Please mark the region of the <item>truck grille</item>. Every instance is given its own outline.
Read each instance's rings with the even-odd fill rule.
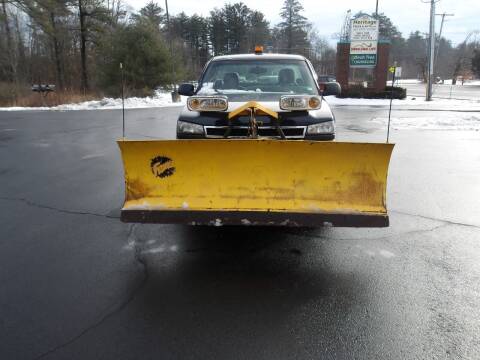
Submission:
[[[305,134],[306,128],[305,126],[283,126],[281,128],[286,138],[293,139],[299,139],[304,138]],[[229,126],[205,126],[206,138],[223,138]],[[258,135],[261,137],[280,137],[276,128],[269,126],[260,126],[258,129]],[[249,130],[249,126],[234,126],[231,131],[229,137],[248,137]]]

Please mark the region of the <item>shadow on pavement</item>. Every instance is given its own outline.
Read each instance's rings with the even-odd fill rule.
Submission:
[[[173,350],[177,358],[194,358],[195,352],[211,355],[215,358],[285,358],[285,354],[291,353],[293,357],[304,350],[297,347],[303,338],[311,336],[310,330],[315,330],[315,346],[321,349],[327,346],[337,347],[336,321],[350,315],[351,307],[362,303],[366,279],[344,271],[330,262],[326,242],[302,236],[307,232],[318,232],[323,230],[246,227],[194,227],[172,226],[166,230],[175,234],[175,242],[169,236],[161,235],[161,227],[150,226],[137,232],[138,241],[143,243],[145,260],[148,271],[148,282],[138,297],[128,308],[136,335],[147,342],[156,341],[159,348]],[[153,234],[158,234],[159,243],[153,244]],[[163,251],[150,251],[147,249],[157,249],[161,241]]]

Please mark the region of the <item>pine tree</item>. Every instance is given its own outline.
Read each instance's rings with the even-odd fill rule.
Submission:
[[[278,27],[282,34],[285,48],[289,53],[296,49],[302,49],[308,46],[308,31],[307,31],[309,24],[306,18],[301,14],[304,9],[299,0],[285,0],[280,13],[282,20],[278,25]]]
[[[144,6],[140,11],[140,15],[134,15],[134,19],[143,19],[153,24],[156,28],[160,28],[160,25],[164,22],[165,18],[164,11],[162,7],[152,0]]]
[[[226,30],[226,23],[224,11],[225,10],[216,8],[210,12],[210,16],[208,20],[209,26],[209,36],[212,47],[213,53],[212,55],[216,56],[228,53],[228,40]]]
[[[270,40],[270,33],[269,22],[265,18],[264,14],[258,11],[251,11],[249,18],[249,27],[248,31],[249,35],[248,37],[249,39],[248,48],[250,51],[257,45],[266,45]]]
[[[247,42],[248,24],[251,11],[244,3],[236,3],[234,5],[226,4],[224,8],[226,30],[228,38],[228,49],[229,53],[240,53],[248,51]]]
[[[137,95],[139,96],[150,95],[152,90],[161,85],[171,83],[172,79],[171,64],[167,45],[162,34],[155,24],[140,16],[135,18],[134,22],[122,27],[118,28],[111,39],[111,46],[105,46],[100,50],[100,54],[106,61],[101,64],[99,69],[100,81],[103,88],[110,94],[119,95],[120,81],[119,63],[124,63],[125,81],[128,91],[128,95]]]

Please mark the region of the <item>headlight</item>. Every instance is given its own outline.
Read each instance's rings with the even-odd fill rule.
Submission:
[[[188,98],[187,103],[188,109],[192,111],[224,111],[228,109],[228,100],[226,97],[216,96],[204,96],[206,97],[198,96],[195,96]]]
[[[313,110],[321,108],[321,97],[317,96],[289,95],[285,95],[280,98],[280,108],[283,110]]]
[[[332,121],[328,121],[328,122],[319,123],[307,126],[307,134],[329,134],[334,133],[335,131],[334,123]]]
[[[192,123],[180,121],[178,121],[177,124],[177,133],[192,134],[202,134],[204,133],[204,129],[202,125],[200,125]]]

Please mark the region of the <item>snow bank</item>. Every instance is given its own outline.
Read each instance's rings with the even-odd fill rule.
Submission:
[[[406,85],[419,84],[424,84],[422,80],[414,79],[400,79],[395,81],[395,85],[398,86]],[[480,80],[466,80],[463,85],[461,81],[459,80],[458,79],[455,86],[467,86],[467,85],[474,86],[480,86]],[[439,85],[452,85],[452,79],[444,79],[443,82],[438,83],[433,85]],[[391,85],[391,80],[387,80],[387,85]]]
[[[391,128],[398,130],[409,129],[440,130],[469,130],[480,131],[480,115],[471,115],[467,113],[457,113],[453,114],[443,113],[441,115],[434,117],[391,117]],[[387,126],[388,118],[386,117],[379,117],[371,119],[371,121],[382,126]]]
[[[32,110],[36,111],[51,110],[59,111],[80,110],[93,110],[116,109],[122,109],[122,100],[119,98],[104,98],[104,99],[71,104],[64,104],[52,107],[14,107],[0,108],[0,111],[11,111]],[[186,102],[186,97],[181,97],[181,103],[172,103],[171,95],[170,92],[162,92],[158,91],[151,97],[139,98],[137,97],[125,98],[125,109],[147,108],[151,108],[171,106],[183,106]]]
[[[456,84],[454,86],[480,86],[480,80],[466,80],[463,85],[461,81],[457,80]],[[443,83],[437,84],[434,85],[452,85],[452,79],[445,79]]]
[[[440,99],[435,99],[430,102],[426,102],[423,97],[408,97],[404,100],[393,100],[393,106],[396,107],[418,109],[462,110],[480,111],[480,101],[472,100]],[[67,104],[51,107],[14,107],[0,108],[0,111],[22,111],[26,110],[37,111],[52,110],[56,111],[87,110],[122,109],[122,99],[104,98],[105,99],[72,104]],[[186,97],[181,96],[181,103],[172,103],[170,92],[157,92],[154,96],[143,98],[134,97],[125,99],[125,109],[148,108],[158,108],[170,106],[183,106],[186,102]],[[389,107],[390,99],[365,99],[343,98],[337,98],[333,96],[327,96],[326,99],[329,104],[333,106],[354,106]]]
[[[424,97],[408,97],[404,100],[393,100],[393,107],[400,107],[403,109],[407,108],[418,109],[462,110],[480,111],[480,101],[472,100],[442,99],[434,99],[430,102],[426,102]],[[390,103],[390,99],[367,99],[345,98],[337,98],[333,96],[327,96],[326,99],[328,103],[334,107],[337,106],[360,106],[383,107],[388,107]]]
[[[464,85],[467,85],[480,86],[480,80],[469,80],[465,81]],[[458,82],[457,80],[457,86],[460,83],[461,86],[461,82]]]

